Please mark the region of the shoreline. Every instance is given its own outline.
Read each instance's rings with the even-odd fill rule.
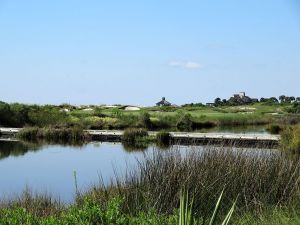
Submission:
[[[280,135],[253,133],[243,134],[245,133],[208,133],[186,132],[168,132],[170,136],[170,144],[194,145],[213,144],[233,145],[240,146],[271,147],[273,148],[279,145]],[[122,142],[122,139],[124,131],[120,130],[83,130],[90,136],[92,141],[117,142]],[[9,139],[16,138],[17,134],[23,129],[19,128],[0,128],[0,137],[6,137]],[[148,131],[148,135],[151,137],[155,137],[159,132],[152,131]]]

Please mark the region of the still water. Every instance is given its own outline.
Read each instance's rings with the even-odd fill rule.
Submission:
[[[156,147],[151,146],[143,151],[135,151],[131,149],[125,148],[119,143],[91,143],[81,146],[43,145],[38,145],[29,143],[0,141],[0,198],[9,198],[21,194],[28,186],[33,192],[44,193],[49,193],[64,202],[71,202],[74,198],[75,191],[74,172],[76,170],[78,186],[81,191],[87,190],[92,184],[96,184],[101,177],[106,184],[114,178],[116,174],[120,175],[125,174],[126,170],[134,168],[138,160],[142,160],[145,154],[150,154],[154,151],[158,151]],[[204,151],[204,148],[199,146],[173,146],[164,151],[173,151],[177,150],[184,154],[190,150]],[[265,151],[256,149],[255,151]]]

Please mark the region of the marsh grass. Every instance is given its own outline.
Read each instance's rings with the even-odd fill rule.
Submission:
[[[299,156],[300,150],[300,123],[299,125],[293,126],[289,126],[284,129],[281,134],[281,140],[280,144],[282,149],[287,152],[293,154],[297,154],[295,155]]]
[[[124,200],[122,207],[125,212],[135,214],[141,211],[147,211],[153,208],[159,213],[166,214],[171,214],[179,205],[181,187],[187,187],[188,192],[194,196],[194,209],[197,216],[209,216],[218,198],[218,193],[221,193],[224,186],[226,187],[224,193],[224,206],[221,211],[223,215],[227,212],[238,194],[240,195],[237,205],[240,213],[245,212],[252,212],[256,213],[261,212],[268,206],[276,207],[289,206],[296,206],[299,199],[300,166],[300,162],[296,160],[291,160],[282,156],[277,152],[268,152],[258,155],[253,152],[240,152],[232,150],[212,150],[196,152],[191,152],[184,156],[177,152],[159,152],[146,156],[144,160],[140,161],[136,170],[127,173],[124,179],[117,178],[115,182],[107,187],[103,186],[94,187],[89,194],[93,196],[101,202],[105,201],[115,195],[123,196]]]

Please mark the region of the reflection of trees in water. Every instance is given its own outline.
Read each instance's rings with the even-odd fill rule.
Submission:
[[[13,141],[0,141],[0,160],[2,160],[6,158],[11,156],[16,157],[23,156],[27,153],[32,152],[36,152],[41,150],[45,147],[51,145],[56,145],[70,147],[70,146],[74,148],[75,149],[81,148],[83,146],[87,144],[88,143],[82,142],[72,142],[74,143],[66,142],[53,142],[39,141],[35,142]],[[122,146],[126,152],[141,152],[146,150],[152,145],[145,143],[140,143],[130,144],[123,142]],[[168,145],[157,144],[155,145],[158,149],[163,150],[168,149],[171,147]],[[101,143],[94,143],[94,145],[101,145]]]
[[[125,151],[128,152],[138,152],[148,150],[146,149],[150,146],[148,144],[144,143],[134,143],[122,142],[122,145]]]
[[[16,157],[25,155],[27,152],[32,151],[37,151],[41,149],[41,145],[35,143],[19,142],[7,141],[0,141],[0,159],[2,159],[12,156]]]
[[[52,145],[71,146],[75,148],[81,147],[86,143],[82,142],[75,142],[70,143],[62,142],[49,142],[41,141],[33,142],[13,141],[0,141],[0,160],[4,159],[11,156],[18,157],[18,156],[22,156],[29,152],[35,152],[41,150],[42,150],[43,146]]]

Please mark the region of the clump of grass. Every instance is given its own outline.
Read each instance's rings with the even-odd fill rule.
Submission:
[[[166,145],[166,146],[170,145],[171,137],[170,133],[169,132],[161,131],[162,132],[158,132],[156,135],[156,142],[160,145]]]
[[[300,152],[300,124],[292,127],[286,127],[281,134],[281,147],[286,151],[295,154],[299,154]]]
[[[17,139],[18,138],[25,140],[36,140],[39,132],[40,128],[36,127],[28,127],[21,129],[17,135]]]
[[[148,133],[146,129],[140,128],[129,128],[125,130],[122,137],[122,141],[128,143],[136,143],[142,139],[148,137]]]
[[[78,127],[47,127],[43,128],[33,127],[29,127],[27,128],[23,128],[17,135],[17,137],[23,140],[34,141],[40,140],[44,140],[52,142],[58,142],[62,141],[69,142],[73,142],[89,140],[91,136],[87,134],[82,128]]]

